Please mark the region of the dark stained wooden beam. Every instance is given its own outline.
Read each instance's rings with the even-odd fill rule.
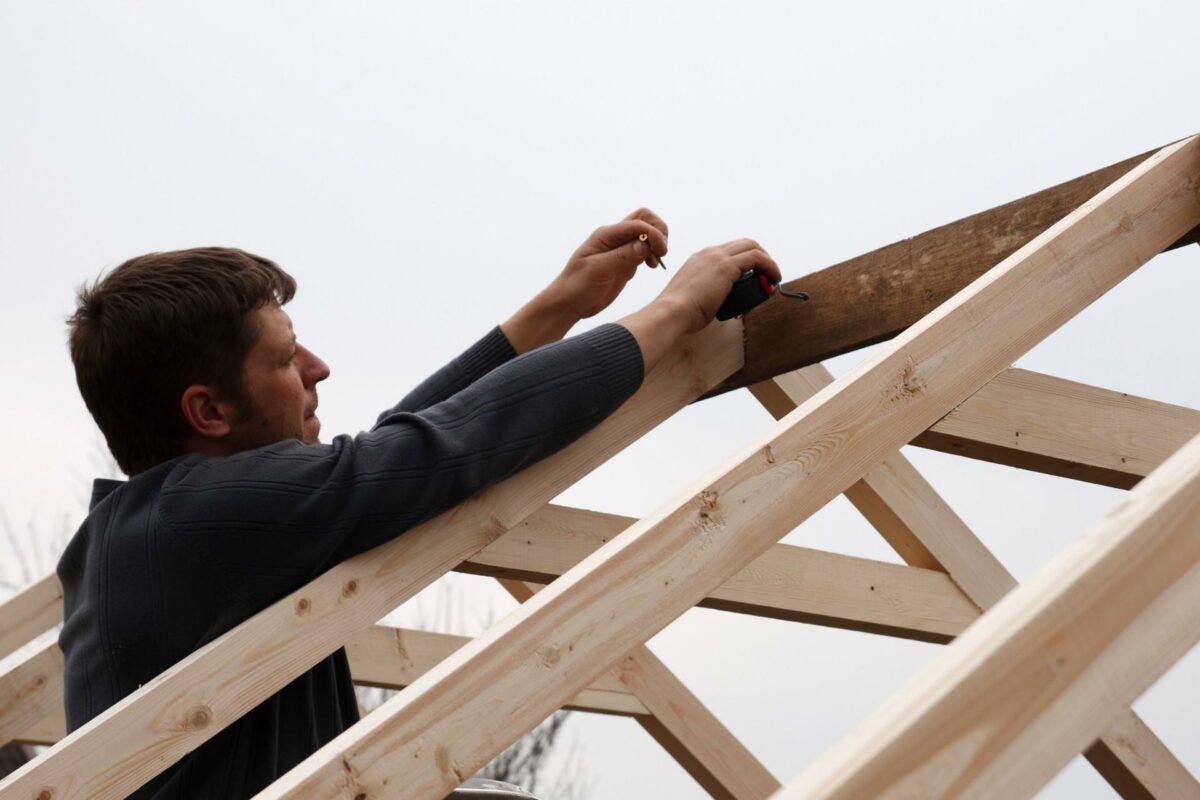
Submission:
[[[785,288],[807,291],[812,297],[808,302],[773,299],[745,315],[745,367],[708,394],[713,396],[894,337],[1151,155],[1150,151],[1078,178],[879,249],[784,284]],[[1175,243],[1172,248],[1200,240],[1200,226]]]

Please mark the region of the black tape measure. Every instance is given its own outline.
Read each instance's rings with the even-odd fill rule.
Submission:
[[[809,295],[801,291],[790,291],[779,288],[777,283],[756,267],[743,273],[733,286],[730,293],[717,312],[716,319],[723,321],[743,314],[767,300],[775,294],[805,300],[809,300]]]

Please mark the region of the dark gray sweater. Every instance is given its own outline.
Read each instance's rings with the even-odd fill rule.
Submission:
[[[69,544],[57,568],[64,587],[65,623],[59,639],[65,658],[67,729],[76,729],[178,661],[344,559],[381,544],[570,443],[612,413],[641,385],[643,366],[640,348],[626,328],[610,324],[518,357],[498,327],[381,416],[371,432],[337,437],[329,445],[307,445],[291,440],[228,457],[182,456],[139,474],[127,482],[96,480],[89,516]],[[345,651],[339,649],[138,791],[137,798],[239,798],[252,796],[359,719]]]

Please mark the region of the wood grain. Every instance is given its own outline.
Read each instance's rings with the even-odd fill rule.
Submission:
[[[0,745],[15,740],[43,719],[62,709],[63,691],[63,656],[56,643],[49,643],[0,676]]]
[[[1124,709],[1200,639],[1200,440],[1198,436],[1142,483],[1122,503],[943,652],[928,668],[782,793],[780,798],[841,798],[962,797],[1030,798],[1099,732],[1119,718]]]
[[[1200,223],[1200,140],[1192,139],[1155,154],[926,317],[850,375],[821,391],[693,490],[633,526],[346,733],[335,739],[259,796],[266,798],[314,796],[352,798],[386,791],[399,797],[439,798],[607,667],[608,660],[644,641],[743,567],[888,455],[922,431],[1148,259]]]
[[[646,708],[649,713],[636,717],[637,721],[668,753],[687,772],[716,800],[763,800],[781,788],[781,784],[770,772],[666,666],[644,643],[634,648],[606,674],[628,688]],[[543,587],[528,582],[501,579],[501,583],[519,602],[525,602]]]
[[[62,621],[62,589],[56,574],[51,573],[22,590],[0,605],[0,658],[7,656]]]
[[[458,564],[519,523],[566,488],[741,365],[740,324],[713,325],[685,341],[663,359],[635,396],[613,415],[569,447],[378,548],[346,561],[186,658],[0,782],[0,798],[33,798],[45,791],[55,798],[122,798],[167,767]]]
[[[745,316],[745,367],[710,394],[716,394],[749,385],[894,337],[1103,189],[1151,155],[1151,151],[989,210],[984,211],[785,283],[785,287],[810,293],[809,302],[776,301],[765,303]],[[1197,241],[1200,236],[1200,227],[1184,235],[1166,249]]]
[[[909,564],[914,557],[941,569],[982,609],[991,608],[1018,585],[1015,579],[900,452],[895,452],[844,493]],[[1200,783],[1131,708],[1122,709],[1117,718],[1083,754],[1124,800],[1164,800],[1176,797],[1200,797]],[[831,383],[834,377],[821,365],[812,365],[749,388],[776,418],[781,418]],[[999,382],[1041,386],[1058,381],[1022,371],[1005,370],[972,397],[977,398]],[[1105,419],[1105,426],[1117,428],[1119,434],[1108,433],[1103,439],[1131,439],[1121,420]],[[1146,420],[1145,408],[1137,407],[1137,420]],[[1103,391],[1080,386],[1089,394]],[[1150,420],[1152,428],[1161,424]]]
[[[1002,373],[912,442],[916,446],[1118,488],[1130,488],[1200,431],[1200,411],[1112,391],[1020,369],[1009,369]]]
[[[381,625],[376,625],[357,634],[346,644],[353,680],[356,685],[400,690],[469,641],[468,637]],[[0,734],[16,733],[0,741],[14,740],[22,743],[53,744],[65,735],[65,721],[62,710],[62,655],[56,644],[51,644],[0,679],[0,722]],[[648,715],[647,709],[616,676],[604,675],[567,702],[564,708],[589,712],[634,717]],[[25,692],[8,694],[14,682],[18,682]]]
[[[944,573],[778,543],[699,602],[701,606],[761,616],[938,643],[948,642],[979,616],[979,610]],[[631,525],[635,519],[551,504],[459,566],[458,571],[546,583],[562,575]]]

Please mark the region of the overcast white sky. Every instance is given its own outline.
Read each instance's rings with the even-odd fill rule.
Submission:
[[[325,434],[354,431],[542,287],[591,229],[647,204],[671,224],[671,268],[700,247],[748,234],[763,242],[791,278],[1199,131],[1195,2],[1043,2],[1000,3],[269,3],[5,3],[0,6],[0,332],[4,392],[0,392],[0,505],[19,530],[33,522],[48,537],[61,514],[77,524],[94,463],[97,435],[75,389],[63,333],[75,286],[99,271],[145,251],[204,245],[238,246],[275,258],[297,277],[301,289],[290,309],[301,339],[333,366],[321,398]],[[651,645],[783,781],[793,777],[936,654],[937,646],[695,610],[654,639]],[[1200,287],[1200,249],[1192,247],[1158,258],[1018,363],[1031,369],[1185,405],[1200,406],[1195,316]],[[1117,491],[916,451],[911,458],[1019,578],[1028,576],[1119,498]],[[654,509],[771,423],[748,394],[738,393],[688,409],[566,495],[563,502],[640,517]],[[574,716],[595,800],[704,796],[697,786],[630,720]],[[1193,652],[1136,705],[1186,765],[1200,772],[1200,661]],[[894,561],[895,557],[841,499],[789,536],[787,541]],[[1090,768],[1076,761],[1041,795],[1049,799],[1114,796]],[[653,298],[666,276],[646,270],[599,321],[617,318]],[[474,603],[509,607],[488,585],[461,579]],[[0,576],[18,574],[9,550],[1,550]],[[830,365],[840,373],[863,357],[853,353]]]

